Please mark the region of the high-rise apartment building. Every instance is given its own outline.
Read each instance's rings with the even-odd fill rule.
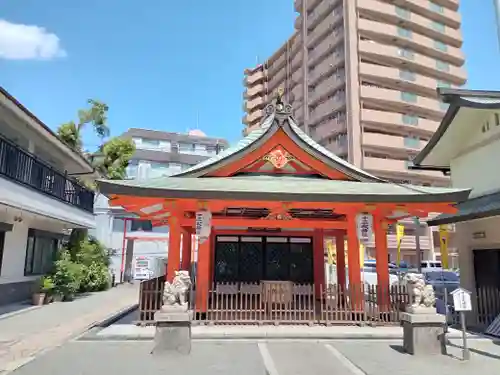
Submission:
[[[462,50],[461,17],[458,11],[459,0],[295,0],[295,9],[299,14],[295,22],[296,32],[266,63],[245,71],[246,91],[244,95],[246,115],[243,120],[246,134],[257,127],[261,120],[263,107],[275,94],[278,87],[285,88],[287,100],[293,105],[296,118],[310,136],[331,151],[370,173],[394,182],[441,186],[447,186],[450,180],[440,172],[411,170],[411,160],[423,147],[436,129],[448,106],[438,100],[436,87],[460,87],[467,81],[464,66],[465,58]]]

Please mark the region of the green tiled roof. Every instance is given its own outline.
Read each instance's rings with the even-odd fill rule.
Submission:
[[[386,183],[345,181],[338,180],[312,179],[297,177],[256,176],[244,177],[194,178],[190,177],[164,177],[142,181],[138,180],[124,180],[118,181],[104,180],[99,182],[101,190],[104,194],[117,194],[169,198],[225,199],[242,200],[266,200],[314,202],[336,201],[341,202],[454,202],[466,200],[470,190],[430,187],[404,186]]]
[[[486,195],[470,199],[457,205],[459,211],[455,214],[442,214],[427,222],[431,226],[443,224],[448,224],[495,216],[500,216],[500,192],[496,192],[491,194]]]

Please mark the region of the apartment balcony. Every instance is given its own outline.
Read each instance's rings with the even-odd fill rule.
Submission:
[[[439,121],[434,121],[405,114],[393,112],[372,110],[363,108],[361,111],[361,120],[364,124],[372,126],[376,128],[399,131],[404,130],[409,130],[415,134],[430,135],[435,132],[439,125]]]
[[[324,0],[319,3],[317,7],[315,7],[313,11],[307,15],[308,19],[307,20],[307,24],[308,28],[313,28],[324,18],[326,14],[330,13],[333,14],[342,13],[342,7],[338,8],[335,12],[335,8],[342,4],[342,0]]]
[[[389,24],[400,26],[415,32],[458,48],[462,47],[463,41],[462,34],[458,28],[449,27],[444,26],[444,29],[439,31],[434,29],[434,25],[435,21],[410,11],[406,9],[400,8],[396,5],[390,4],[375,0],[358,0],[359,13]]]
[[[23,150],[13,143],[0,137],[0,200],[3,205],[11,207],[21,212],[25,211],[53,218],[77,226],[91,228],[95,226],[93,211],[94,201],[94,192],[86,188],[63,173],[56,170],[39,158]]]
[[[330,57],[330,54],[336,50],[343,51],[344,43],[343,44],[344,37],[344,33],[340,32],[331,38],[325,38],[308,53],[308,63],[311,67],[311,65],[321,64],[321,60]]]
[[[256,109],[257,108],[261,108],[265,105],[265,101],[263,97],[258,97],[251,99],[244,102],[244,111],[249,112],[250,112]]]
[[[344,76],[345,74],[344,68],[345,56],[342,50],[337,53],[333,53],[324,58],[313,70],[309,72],[309,85],[315,85],[325,78],[333,74],[337,71],[342,71]]]
[[[257,122],[260,122],[263,116],[263,111],[259,109],[251,112],[244,116],[243,117],[243,123],[249,126],[253,125]]]
[[[447,70],[441,70],[437,69],[437,64],[436,60],[427,56],[389,44],[384,44],[371,41],[359,41],[360,58],[366,57],[378,62],[391,65],[433,77],[440,80],[449,82],[454,85],[461,86],[466,82],[466,74],[465,69],[457,66],[449,65]]]
[[[270,80],[268,84],[268,93],[271,94],[280,86],[284,86],[285,81],[287,77],[286,75],[287,73],[286,69],[283,68],[276,72],[275,75],[271,75],[272,78]]]
[[[315,140],[320,141],[333,135],[333,134],[337,134],[347,131],[347,126],[345,120],[331,119],[326,119],[317,125],[311,128],[311,131]]]
[[[433,10],[428,2],[423,2],[420,0],[398,0],[397,4],[410,10],[417,12],[421,14],[425,17],[432,20],[442,23],[452,28],[457,29],[461,26],[461,16],[456,7],[450,7],[436,6]],[[458,0],[456,5],[458,8]]]
[[[271,77],[275,76],[278,71],[282,69],[286,62],[287,53],[286,52],[286,47],[282,48],[281,48],[279,52],[278,52],[274,55],[268,60],[268,73]]]
[[[265,88],[264,84],[260,84],[262,83],[258,84],[255,84],[257,85],[247,87],[247,88],[244,93],[244,97],[248,99],[258,95],[259,96],[264,94],[265,92]]]
[[[319,83],[314,89],[314,90],[309,92],[309,105],[313,106],[330,95],[343,86],[345,86],[345,75],[331,75]]]
[[[342,23],[343,19],[343,16],[340,12],[335,14],[330,14],[317,25],[308,35],[308,39],[307,48],[313,48],[316,46],[324,39],[325,35],[330,34],[328,38],[334,38],[343,33]]]
[[[428,171],[412,170],[408,168],[411,166],[411,161],[405,160],[399,160],[387,158],[367,157],[363,157],[363,169],[374,174],[379,174],[399,176],[405,175],[408,176],[423,176],[434,179],[441,180],[448,180],[448,178],[441,173],[443,172],[433,171]]]
[[[381,109],[392,110],[396,112],[414,113],[440,120],[446,111],[446,107],[436,99],[431,99],[401,91],[369,86],[361,86],[361,97],[365,102],[366,104],[379,106]]]
[[[323,0],[307,0],[306,6],[307,4],[307,10],[311,10],[315,8],[321,1],[325,1]],[[303,5],[303,1],[305,0],[294,0],[294,8],[296,12],[301,13],[302,11]]]
[[[244,85],[246,86],[253,85],[258,82],[263,81],[265,77],[265,74],[263,70],[258,70],[247,75],[244,79]]]
[[[440,60],[447,62],[456,66],[462,66],[465,61],[465,55],[461,49],[453,46],[447,46],[446,51],[436,48],[435,40],[426,36],[414,32],[402,34],[404,30],[397,26],[365,19],[358,19],[358,27],[360,35],[376,40],[384,41],[389,44],[395,44],[406,47],[416,52],[422,53]]]
[[[367,147],[371,149],[388,150],[400,150],[404,152],[407,151],[419,151],[426,145],[427,141],[415,139],[406,139],[402,136],[397,136],[385,134],[375,133],[371,133],[365,130],[362,136],[362,140],[363,146]]]
[[[342,108],[344,108],[346,104],[346,100],[345,93],[337,95],[337,97],[333,97],[326,100],[317,106],[317,107],[310,111],[309,121],[309,125],[313,126],[317,124],[326,117],[337,111]]]
[[[360,76],[367,79],[371,82],[389,86],[395,89],[413,92],[426,97],[437,98],[436,88],[440,82],[435,79],[399,68],[387,67],[373,64],[361,63],[360,66]]]

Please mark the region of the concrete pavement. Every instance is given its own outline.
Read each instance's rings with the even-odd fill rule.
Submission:
[[[72,341],[38,358],[13,372],[12,375],[34,375],[43,374],[60,375],[75,374],[82,375],[109,374],[134,375],[141,373],[152,375],[168,373],[174,375],[259,375],[385,375],[389,372],[401,375],[439,374],[444,375],[464,375],[476,372],[482,375],[497,375],[500,361],[500,346],[490,341],[482,340],[471,340],[470,346],[472,351],[471,360],[466,363],[456,358],[460,356],[460,348],[454,347],[460,343],[455,341],[448,348],[450,355],[422,359],[401,353],[401,340],[372,340],[330,341],[318,342],[310,341],[270,340],[266,342],[253,340],[237,341],[226,340],[222,341],[194,340],[191,356],[170,356],[159,358],[151,356],[152,343],[144,341]]]
[[[115,314],[119,311],[129,309],[138,302],[138,286],[130,285],[124,285],[104,292],[96,293],[78,297],[75,301],[55,303],[36,309],[32,309],[21,314],[12,315],[0,320],[0,372],[11,370],[34,358],[38,353],[58,346],[74,336],[82,333],[96,323],[106,319]]]

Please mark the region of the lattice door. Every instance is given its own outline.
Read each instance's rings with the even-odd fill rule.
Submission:
[[[273,280],[284,281],[289,280],[289,243],[266,243],[265,258],[265,271],[264,280]]]
[[[263,242],[240,242],[239,267],[239,280],[242,282],[259,282],[263,277]]]
[[[296,283],[314,283],[313,266],[313,252],[311,243],[290,243],[290,280]]]
[[[214,279],[215,282],[234,282],[238,281],[238,273],[239,269],[238,265],[239,259],[239,242],[216,242],[215,256]]]

